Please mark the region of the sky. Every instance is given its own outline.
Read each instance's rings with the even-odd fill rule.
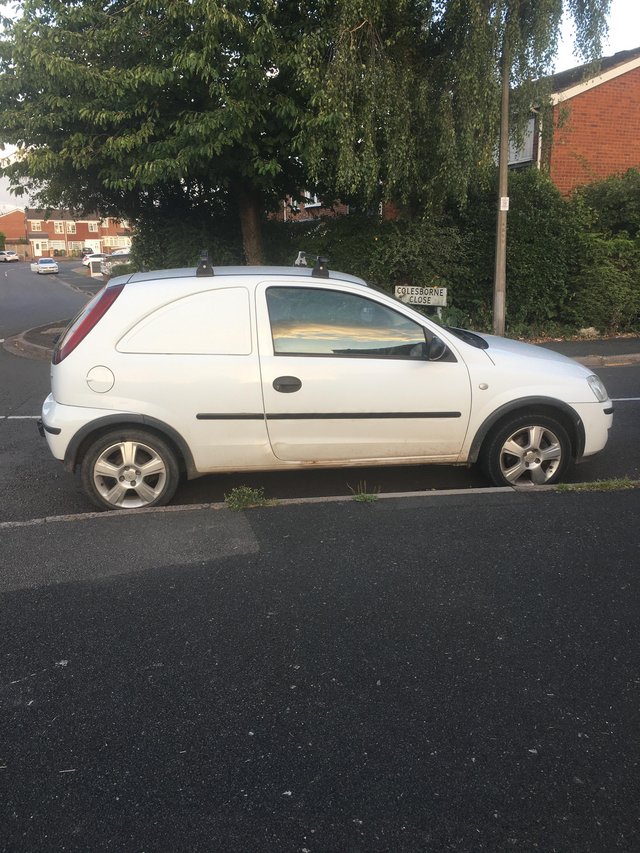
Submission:
[[[608,22],[609,28],[609,33],[603,44],[603,56],[609,56],[621,51],[633,49],[640,46],[640,0],[612,0]],[[554,70],[559,72],[582,64],[582,60],[576,58],[572,52],[572,29],[570,21],[565,21],[562,31],[562,35]]]
[[[609,18],[609,33],[603,44],[603,55],[607,56],[621,51],[640,47],[640,0],[612,0]],[[571,22],[567,22],[563,27],[561,40],[555,65],[554,71],[559,72],[579,65],[583,62],[572,54],[572,37]],[[22,207],[29,203],[24,197],[19,199],[9,194],[5,181],[0,178],[0,209],[6,209],[15,206]],[[0,11],[8,9],[7,5],[0,4]]]

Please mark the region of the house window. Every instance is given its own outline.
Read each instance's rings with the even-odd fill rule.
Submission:
[[[31,220],[30,222],[31,226],[31,230],[34,232],[40,232],[42,229],[42,223],[41,221]]]
[[[304,204],[306,209],[313,207],[321,207],[321,202],[319,198],[316,194],[305,193],[304,192],[302,196],[301,200]]]
[[[72,234],[76,234],[76,223],[74,222],[68,222],[67,225],[67,233]]]
[[[88,231],[91,232],[97,233],[98,231],[98,222],[89,222],[88,225]]]
[[[63,234],[64,232],[64,223],[61,221],[55,221],[54,224],[54,233],[59,234]]]

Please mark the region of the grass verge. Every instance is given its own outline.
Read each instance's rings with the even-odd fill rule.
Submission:
[[[598,480],[590,482],[572,484],[568,483],[560,484],[556,486],[556,490],[565,492],[582,491],[612,491],[634,489],[640,487],[640,481],[623,478],[618,479],[602,480]]]

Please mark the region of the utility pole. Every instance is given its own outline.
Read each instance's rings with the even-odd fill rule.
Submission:
[[[501,64],[502,89],[499,152],[499,178],[494,287],[493,314],[493,330],[496,335],[504,335],[505,327],[506,258],[507,214],[509,208],[508,185],[509,120],[510,57],[507,19],[505,26],[503,40]]]

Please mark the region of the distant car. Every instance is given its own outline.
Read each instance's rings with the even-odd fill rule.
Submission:
[[[114,266],[122,264],[127,264],[130,260],[130,254],[129,250],[123,250],[118,252],[114,252],[102,260],[101,267],[101,271],[103,275],[111,275]]]
[[[8,250],[0,251],[0,261],[3,262],[19,261],[20,259],[15,251]]]
[[[129,255],[131,251],[132,250],[128,247],[127,247],[115,250],[111,253],[111,257],[116,256],[125,255]]]
[[[82,261],[83,265],[87,266],[93,261],[102,261],[109,256],[105,253],[91,253],[93,254],[88,254],[83,257]]]
[[[40,274],[45,274],[52,273],[57,274],[59,270],[57,262],[50,258],[41,258],[30,264],[30,270]]]

